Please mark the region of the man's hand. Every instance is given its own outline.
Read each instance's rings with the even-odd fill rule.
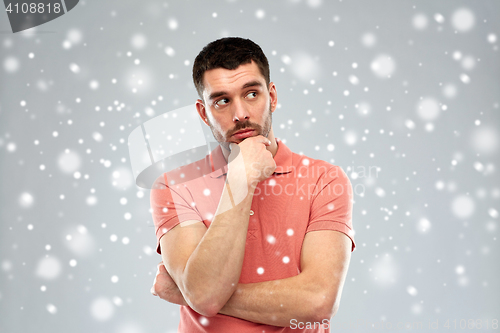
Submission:
[[[239,153],[243,158],[244,167],[248,183],[255,187],[258,182],[265,180],[272,175],[276,168],[276,164],[270,151],[265,148],[270,145],[270,141],[260,134],[259,136],[251,137],[244,140],[238,144],[231,143],[231,153],[229,157],[229,170],[235,169],[235,167],[240,163],[232,163],[230,162],[236,162]]]
[[[158,296],[162,299],[174,304],[183,305],[188,305],[179,289],[167,271],[162,261],[158,264],[158,268],[156,276],[151,289],[151,293],[155,296]]]

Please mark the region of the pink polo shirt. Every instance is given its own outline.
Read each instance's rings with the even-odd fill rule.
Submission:
[[[333,230],[345,233],[352,241],[352,251],[355,247],[352,223],[352,187],[348,178],[341,168],[321,160],[317,160],[293,153],[283,142],[277,140],[278,150],[274,157],[277,167],[272,176],[258,184],[252,202],[245,250],[245,254],[239,283],[253,283],[287,278],[300,274],[300,258],[302,243],[307,232],[321,230]],[[202,221],[208,228],[216,211],[227,173],[227,164],[219,146],[204,159],[163,175],[157,181],[151,192],[151,204],[157,239],[157,252],[161,253],[159,241],[163,235],[181,222],[192,220]],[[258,324],[221,314],[208,318],[203,317],[187,306],[181,306],[180,332],[330,332],[324,325],[319,325],[314,329],[294,329]]]

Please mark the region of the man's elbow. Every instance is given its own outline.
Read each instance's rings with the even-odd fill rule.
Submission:
[[[199,299],[198,300],[194,300],[190,302],[191,308],[198,313],[206,317],[212,317],[218,314],[222,308],[224,304],[220,304],[216,301],[212,299],[207,300],[203,300]]]
[[[312,319],[313,322],[323,322],[323,320],[329,320],[335,316],[337,312],[339,307],[339,303],[336,299],[327,297],[323,297],[322,301],[317,303],[314,308],[314,312],[311,314],[313,318]]]
[[[192,309],[198,313],[206,317],[212,317],[219,313],[222,308],[224,307],[231,295],[231,294],[220,293],[214,292],[214,288],[205,284],[193,283],[185,283],[183,286],[183,294],[187,302]]]

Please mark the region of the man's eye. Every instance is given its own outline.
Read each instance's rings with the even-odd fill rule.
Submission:
[[[221,106],[224,105],[228,103],[228,99],[226,98],[222,99],[221,99],[215,102],[216,107],[217,106]]]
[[[247,97],[251,99],[255,98],[257,95],[257,93],[256,92],[252,92],[248,94]]]

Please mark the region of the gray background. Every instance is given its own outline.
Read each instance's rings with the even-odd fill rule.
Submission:
[[[271,79],[276,83],[280,105],[273,118],[275,135],[285,141],[292,150],[339,165],[349,174],[356,191],[353,218],[357,240],[339,311],[332,324],[362,323],[343,331],[373,332],[368,323],[399,325],[421,322],[426,332],[429,321],[459,326],[461,319],[481,322],[483,330],[499,317],[498,216],[500,192],[498,173],[500,74],[499,65],[500,1],[353,1],[299,0],[263,1],[83,1],[62,17],[24,33],[11,34],[5,11],[0,14],[0,332],[176,332],[179,309],[149,294],[159,257],[154,250],[156,240],[149,210],[149,194],[133,185],[126,139],[134,127],[155,116],[193,103],[197,97],[190,78],[193,59],[205,44],[224,35],[248,36],[261,46],[271,62]]]

